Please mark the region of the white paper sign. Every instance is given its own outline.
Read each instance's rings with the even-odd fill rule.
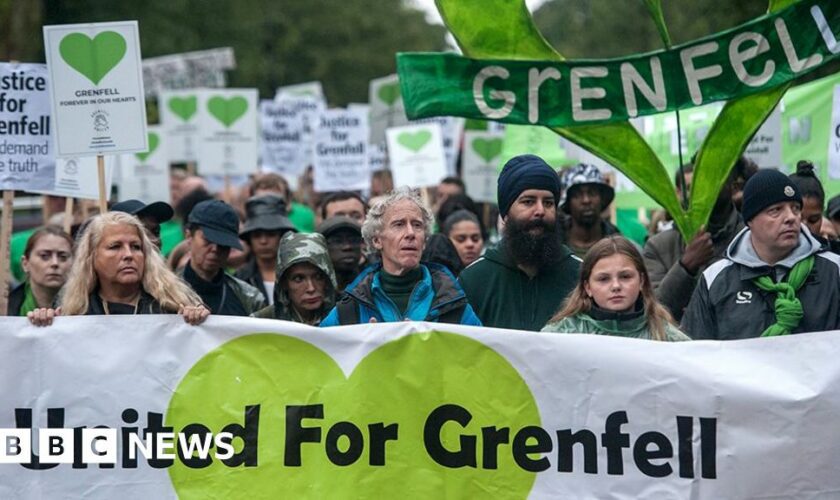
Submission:
[[[833,108],[829,133],[828,150],[828,171],[830,179],[840,179],[840,85],[835,85],[833,99]]]
[[[256,89],[228,89],[224,90],[205,90],[201,92],[199,120],[200,138],[198,152],[198,161],[199,173],[203,175],[245,175],[257,171],[257,104],[258,94]]]
[[[315,132],[314,188],[316,192],[325,192],[341,190],[362,190],[370,187],[370,174],[367,155],[367,140],[369,133],[367,113],[340,109],[326,110],[320,117],[319,125]]]
[[[260,138],[261,170],[265,172],[273,172],[281,175],[289,182],[291,189],[296,189],[298,178],[310,163],[311,146],[307,143],[312,135],[307,133],[304,115],[304,110],[293,101],[284,100],[280,101],[262,100],[260,104]]]
[[[477,202],[497,203],[497,183],[499,172],[499,161],[501,157],[504,138],[503,134],[491,132],[470,130],[464,132],[464,146],[462,160],[462,178],[466,187],[466,194]]]
[[[322,85],[320,81],[314,81],[279,87],[276,91],[276,99],[288,98],[292,99],[305,98],[312,98],[326,105],[326,101]]]
[[[436,123],[413,125],[388,129],[386,132],[389,158],[395,186],[407,186],[415,188],[434,186],[448,174],[441,133],[440,125]]]
[[[411,121],[410,124],[417,124],[436,123],[440,125],[441,129],[441,134],[445,157],[446,156],[447,176],[457,176],[457,163],[458,155],[461,144],[461,139],[464,129],[465,121],[463,118],[451,117],[433,117],[424,119]]]
[[[56,152],[59,157],[71,157],[115,153],[141,152],[147,150],[146,112],[137,21],[124,22],[47,26],[43,27],[50,86]]]
[[[197,143],[199,139],[199,127],[200,123],[199,114],[201,110],[200,96],[201,91],[197,89],[185,90],[164,91],[159,94],[158,108],[164,133],[167,137],[168,159],[174,163],[196,162],[198,156],[197,151]]]
[[[167,144],[168,138],[161,127],[149,127],[149,152],[120,156],[118,164],[118,195],[120,200],[137,199],[147,204],[158,201],[170,202],[170,194],[169,161],[167,155]]]
[[[47,69],[45,64],[20,64],[0,63],[0,190],[22,190],[27,191],[51,188],[53,181],[55,164],[53,145],[50,132],[50,106]]]
[[[370,121],[371,125],[370,140],[372,144],[385,142],[385,130],[389,128],[407,125],[408,121],[406,116],[399,83],[398,75],[393,74],[388,76],[371,80],[369,87]]]
[[[83,157],[57,158],[51,187],[44,190],[34,190],[31,192],[56,196],[62,196],[95,200],[99,199],[97,158],[89,156]],[[105,185],[106,199],[110,199],[115,161],[115,156],[107,154],[104,158],[105,172]]]
[[[771,168],[779,170],[783,168],[782,157],[782,124],[781,111],[779,106],[777,106],[756,133],[751,141],[748,145],[744,154],[762,168]]]
[[[371,172],[386,170],[389,168],[389,164],[386,143],[383,141],[382,143],[370,144],[368,146],[368,163]]]
[[[220,48],[176,54],[144,59],[142,62],[144,85],[147,96],[158,94],[165,90],[201,88],[223,88],[227,85],[225,71],[236,69],[234,50],[230,47]]]

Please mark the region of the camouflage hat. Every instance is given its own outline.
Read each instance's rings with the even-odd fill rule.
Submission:
[[[295,264],[308,263],[313,265],[326,274],[333,288],[337,290],[337,283],[325,238],[319,233],[303,233],[287,232],[281,239],[278,251],[276,270],[277,282],[281,281],[284,273]]]
[[[606,208],[613,200],[615,196],[614,189],[607,183],[599,169],[595,165],[580,163],[562,172],[561,183],[564,190],[560,206],[563,211],[569,213],[568,203],[569,199],[576,191],[579,186],[588,185],[596,187],[600,191],[602,205],[600,210]]]

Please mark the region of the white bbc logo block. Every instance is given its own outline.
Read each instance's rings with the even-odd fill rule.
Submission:
[[[82,430],[82,462],[88,464],[108,463],[113,464],[117,462],[117,430],[104,428],[86,428]]]
[[[31,460],[31,429],[14,429],[6,428],[0,430],[0,464],[19,463],[29,463]]]
[[[69,464],[74,462],[74,429],[66,429],[43,428],[39,430],[39,446],[38,446],[40,462],[44,464]]]

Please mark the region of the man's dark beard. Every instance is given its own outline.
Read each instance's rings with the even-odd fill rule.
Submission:
[[[558,236],[555,223],[540,219],[526,222],[520,222],[512,218],[508,218],[504,230],[503,245],[517,264],[527,265],[542,269],[559,261],[563,255],[561,242]],[[529,230],[542,226],[544,232],[537,234],[531,234]]]

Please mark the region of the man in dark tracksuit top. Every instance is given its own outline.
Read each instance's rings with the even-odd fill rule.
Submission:
[[[840,256],[830,252],[821,251],[821,245],[801,223],[802,199],[795,185],[783,174],[774,170],[761,170],[747,182],[744,190],[743,215],[748,227],[741,231],[728,247],[726,257],[706,269],[689,303],[680,328],[694,339],[738,339],[836,329],[840,328]]]
[[[513,158],[503,168],[498,181],[498,203],[501,216],[505,223],[502,241],[497,248],[489,249],[483,256],[461,272],[460,280],[469,301],[484,326],[539,331],[559,308],[565,298],[577,283],[580,261],[558,238],[556,220],[556,209],[560,192],[560,183],[556,172],[539,157],[532,155],[522,155]]]

